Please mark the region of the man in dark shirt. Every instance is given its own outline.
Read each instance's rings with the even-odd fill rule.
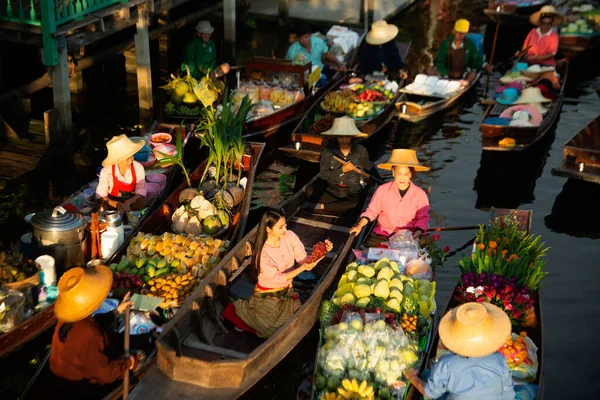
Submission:
[[[360,73],[364,75],[379,71],[384,71],[395,78],[405,79],[407,76],[406,71],[403,70],[404,64],[397,45],[394,39],[398,33],[398,28],[394,25],[388,24],[383,20],[374,22],[371,30],[367,35],[365,44],[361,47],[360,60]]]
[[[321,134],[332,139],[337,138],[329,147],[323,150],[320,160],[320,178],[307,194],[309,202],[304,207],[331,212],[343,212],[353,209],[357,205],[360,192],[366,184],[360,174],[355,171],[354,166],[369,171],[372,167],[367,150],[362,146],[353,142],[354,138],[364,137],[368,136],[357,129],[354,119],[345,117],[336,118],[332,128]],[[334,157],[344,160],[345,164],[338,161]]]

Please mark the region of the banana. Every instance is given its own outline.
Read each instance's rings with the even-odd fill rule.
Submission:
[[[343,388],[349,392],[353,392],[354,391],[352,383],[349,379],[344,379],[343,381],[342,379],[342,384]]]
[[[357,381],[354,377],[354,379],[352,379],[352,391],[357,392],[358,392],[359,388],[359,386]]]
[[[364,394],[367,388],[367,381],[365,380],[363,380],[360,385],[358,389],[358,392],[362,398],[363,397],[366,395]]]
[[[337,390],[340,396],[342,396],[343,399],[351,399],[351,393],[347,391],[342,388],[337,388]]]

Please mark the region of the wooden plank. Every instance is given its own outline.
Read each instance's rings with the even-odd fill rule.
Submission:
[[[199,350],[222,355],[231,358],[239,359],[243,359],[247,358],[248,354],[215,346],[211,346],[207,344],[202,342],[194,335],[190,335],[183,341],[183,346]]]
[[[19,154],[0,150],[0,178],[13,179],[18,177],[34,169],[37,165],[39,158]]]
[[[314,227],[321,228],[344,233],[349,233],[349,228],[323,222],[310,220],[302,217],[292,217],[289,221],[293,222]]]
[[[229,279],[229,282],[233,282],[245,269],[251,263],[251,259],[250,257],[245,260],[244,261],[240,267],[235,271]]]

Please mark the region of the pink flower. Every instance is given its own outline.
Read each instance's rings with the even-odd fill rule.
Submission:
[[[522,313],[521,311],[517,310],[513,310],[513,318],[517,320],[521,317]]]
[[[446,253],[448,253],[450,251],[450,247],[448,245],[444,247],[443,251]]]
[[[505,301],[504,304],[504,309],[508,311],[511,311],[513,308],[512,304],[508,302]]]
[[[440,235],[438,234],[433,235],[431,238],[433,242],[434,240],[434,242],[439,240],[440,239]]]
[[[485,298],[481,297],[478,297],[476,300],[476,302],[485,302]]]

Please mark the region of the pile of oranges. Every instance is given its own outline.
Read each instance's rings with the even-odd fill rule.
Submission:
[[[526,332],[521,332],[517,337],[511,336],[499,350],[505,357],[510,368],[512,368],[523,363],[527,364],[531,364],[532,362],[529,357],[527,346],[524,340],[527,336]]]

